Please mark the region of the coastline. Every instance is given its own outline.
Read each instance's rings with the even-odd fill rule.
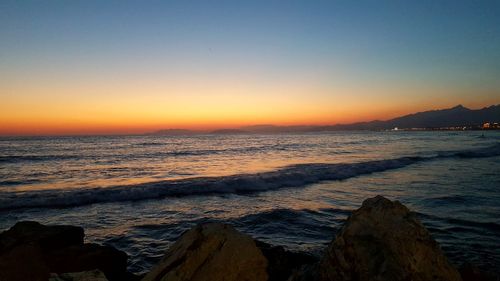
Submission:
[[[405,206],[396,201],[391,201],[380,196],[364,200],[362,207],[351,214],[319,260],[311,254],[289,252],[282,247],[269,245],[237,231],[230,225],[211,223],[199,225],[181,235],[166,253],[164,258],[145,276],[134,275],[126,270],[126,254],[110,247],[83,243],[83,228],[70,226],[44,226],[34,222],[20,222],[0,235],[0,280],[65,280],[70,277],[77,281],[80,275],[64,273],[85,271],[84,280],[103,280],[103,274],[108,281],[161,280],[220,280],[220,275],[229,280],[352,280],[353,276],[362,280],[406,280],[401,276],[413,276],[411,280],[428,280],[429,276],[435,276],[434,280],[498,280],[498,276],[480,271],[469,263],[460,266],[460,273],[447,260],[437,243],[431,237],[427,230]],[[187,279],[174,279],[178,276],[191,276]],[[383,270],[377,269],[381,262],[385,265]],[[196,272],[205,272],[201,276]],[[225,271],[220,273],[222,267]]]

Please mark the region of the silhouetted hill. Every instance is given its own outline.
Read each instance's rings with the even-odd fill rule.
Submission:
[[[435,110],[415,113],[392,119],[385,121],[381,121],[377,120],[369,122],[364,122],[341,125],[327,126],[328,129],[339,130],[377,130],[390,129],[395,127],[402,128],[438,128],[445,127],[468,126],[479,126],[485,122],[500,122],[500,105],[495,105],[476,110],[472,110],[460,105],[459,105],[452,108],[440,110]]]
[[[213,131],[208,133],[215,134],[233,134],[256,133],[282,133],[305,132],[337,131],[342,130],[388,130],[397,127],[401,129],[418,128],[432,128],[455,127],[477,127],[486,122],[500,122],[500,105],[494,105],[480,109],[474,110],[459,105],[452,108],[439,110],[434,110],[410,114],[385,121],[377,120],[366,122],[320,126],[279,126],[266,124],[262,125],[245,126],[238,129],[222,129]],[[202,132],[178,129],[173,129],[169,130],[161,130],[153,134],[172,135],[188,135],[206,133]]]
[[[461,105],[447,109],[426,111],[407,115],[384,121],[378,120],[354,123],[323,126],[284,126],[260,125],[243,127],[242,129],[253,132],[266,133],[295,132],[309,132],[326,131],[349,130],[384,130],[391,129],[396,127],[401,128],[433,128],[469,126],[479,126],[485,122],[500,122],[500,105],[494,105],[480,109],[474,110],[469,109]]]

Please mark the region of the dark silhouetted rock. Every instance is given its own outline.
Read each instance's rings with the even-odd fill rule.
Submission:
[[[353,212],[335,239],[329,246],[325,254],[317,266],[309,271],[294,277],[293,280],[384,280],[410,280],[414,281],[435,280],[461,280],[460,274],[447,260],[436,241],[432,239],[428,231],[408,209],[397,201],[392,202],[381,195],[364,201],[361,208]]]
[[[20,245],[8,251],[4,251],[0,252],[0,281],[45,281],[49,278],[50,271],[47,265],[43,262],[44,258],[42,252],[38,246],[28,244]]]
[[[84,228],[72,226],[46,226],[37,222],[29,221],[17,222],[11,229],[0,234],[0,253],[7,251],[19,245],[33,244],[38,246],[43,250],[53,250],[72,245],[79,245],[83,244],[84,234]]]
[[[123,252],[110,247],[83,243],[84,233],[82,228],[70,226],[45,226],[35,222],[19,222],[10,229],[0,234],[0,281],[15,281],[47,281],[51,273],[79,272],[100,269],[110,281],[119,281],[134,280],[134,276],[126,271],[127,255]]]
[[[112,247],[93,244],[85,244],[67,247],[53,252],[47,255],[47,263],[52,272],[58,273],[65,272],[71,272],[86,271],[96,269],[103,271],[109,280],[123,280],[124,278],[129,279],[126,277],[127,263],[127,254]]]
[[[269,277],[269,281],[283,281],[288,279],[292,273],[292,272],[300,269],[306,265],[311,265],[317,262],[318,258],[306,253],[301,253],[293,252],[285,250],[282,246],[273,246],[269,244],[256,240],[256,245],[262,252],[268,261],[268,265],[267,270]]]
[[[255,244],[252,238],[237,231],[229,225],[217,223],[209,223],[197,226],[186,232],[170,247],[165,256],[153,270],[144,277],[143,281],[169,281],[176,280],[180,281],[215,280],[226,281],[267,280],[268,276],[266,270],[267,266],[267,262],[261,251]]]
[[[485,272],[474,266],[470,264],[464,264],[464,265],[460,267],[459,271],[461,275],[463,281],[496,281],[500,280],[500,276],[495,276],[495,274]]]

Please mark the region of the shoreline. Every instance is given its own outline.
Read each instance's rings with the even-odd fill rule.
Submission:
[[[367,235],[377,237],[387,230],[397,232],[404,228],[409,217],[411,225],[420,225],[417,232],[393,234],[395,236],[381,242],[379,237],[363,247],[368,249],[377,248],[377,252],[387,252],[383,260],[391,260],[394,264],[393,268],[405,268],[399,263],[404,262],[406,256],[400,256],[396,259],[388,259],[397,253],[393,245],[403,242],[408,245],[408,239],[416,239],[418,235],[425,235],[415,241],[430,239],[428,243],[421,246],[432,254],[425,256],[443,260],[448,278],[438,280],[457,280],[458,272],[445,258],[436,242],[431,238],[427,231],[407,208],[396,201],[392,202],[380,196],[365,200],[361,208],[353,212],[321,258],[305,253],[290,252],[279,246],[274,246],[254,239],[237,231],[229,225],[213,223],[199,225],[181,235],[178,239],[168,250],[164,258],[142,280],[161,280],[147,278],[159,267],[165,267],[165,261],[174,256],[181,255],[191,258],[201,254],[199,247],[203,248],[206,241],[221,239],[225,241],[231,237],[238,237],[234,241],[234,247],[239,248],[246,244],[250,252],[254,251],[259,256],[261,272],[259,276],[244,280],[330,280],[329,275],[342,276],[346,273],[337,272],[341,261],[336,260],[333,267],[325,260],[329,250],[336,247],[348,254],[353,250],[342,249],[350,239],[355,239],[359,234],[367,229],[372,229]],[[0,280],[46,280],[47,274],[53,278],[61,278],[63,272],[91,271],[98,268],[109,281],[128,281],[141,280],[142,276],[137,276],[126,271],[126,254],[111,247],[83,243],[83,228],[68,226],[44,226],[34,222],[20,222],[8,230],[0,234],[0,268],[4,276]],[[480,271],[470,264],[461,266],[460,271],[463,280],[498,280],[498,276]],[[40,279],[34,279],[32,275],[27,279],[23,279],[22,271],[16,271],[16,267],[32,266],[32,272],[39,275]],[[208,269],[192,269],[176,266],[176,270],[203,270],[214,273],[212,267],[223,266],[211,257]],[[379,215],[394,210],[398,211],[393,215],[398,226],[390,224],[391,220]],[[364,259],[370,260],[371,250],[364,250],[359,255],[369,255],[348,267],[361,266]],[[201,242],[186,240],[190,233],[197,233]],[[27,254],[34,259],[30,261],[19,261],[15,258]],[[189,253],[180,251],[178,245],[187,244],[186,249],[197,248]],[[406,254],[414,255],[423,249],[407,249]],[[88,272],[86,276],[90,274],[96,278],[103,278],[98,272]],[[228,251],[236,251],[237,255],[244,255],[242,251],[229,248]],[[172,272],[175,268],[167,266],[169,270],[159,270],[159,272]],[[72,256],[73,263],[64,261],[66,256]],[[45,257],[45,262],[36,259],[41,256]],[[354,231],[352,236],[344,236],[350,231]],[[353,240],[354,246],[362,240]],[[247,263],[249,259],[245,258],[240,262]],[[386,228],[378,229],[381,224]],[[361,223],[355,220],[360,217]],[[424,270],[434,270],[429,267]],[[163,280],[177,280],[168,278]],[[370,272],[375,275],[380,273]],[[340,243],[339,239],[345,242]]]

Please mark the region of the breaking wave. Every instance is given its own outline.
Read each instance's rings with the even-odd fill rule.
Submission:
[[[40,191],[0,193],[0,210],[23,208],[48,207],[70,207],[96,203],[130,201],[160,198],[170,196],[180,196],[218,194],[241,194],[273,190],[281,188],[302,187],[307,185],[324,181],[342,180],[372,173],[401,168],[417,163],[426,161],[450,158],[471,158],[500,156],[500,143],[493,146],[479,149],[441,153],[431,156],[402,157],[393,159],[378,160],[354,163],[315,163],[291,165],[272,171],[250,174],[244,174],[216,177],[206,177],[160,181],[131,185],[126,185],[102,188],[77,189],[65,190],[44,190]]]

